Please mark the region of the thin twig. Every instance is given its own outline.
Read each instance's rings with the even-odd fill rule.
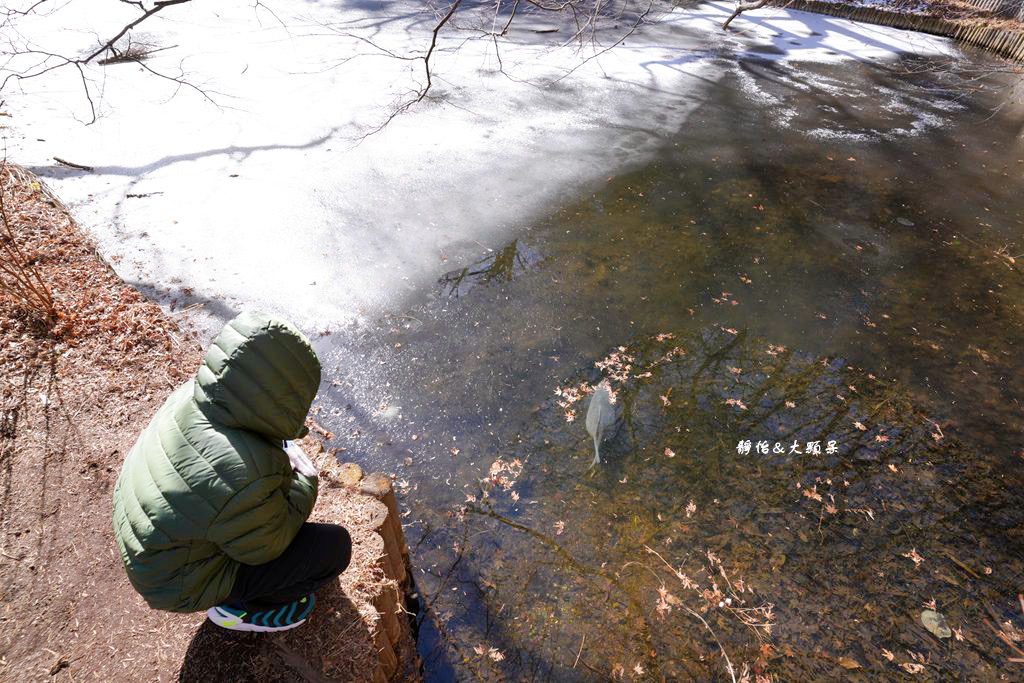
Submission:
[[[575,661],[572,668],[576,669],[576,667],[579,662],[582,652],[586,638],[586,634],[584,634],[582,638],[579,650]]]
[[[94,168],[90,166],[74,163],[55,156],[53,157],[54,161],[67,166],[77,169],[92,172],[90,171],[94,171]]]

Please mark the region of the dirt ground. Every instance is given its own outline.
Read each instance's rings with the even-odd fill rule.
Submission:
[[[51,288],[61,316],[55,325],[42,324],[13,299],[0,297],[0,665],[0,680],[64,680],[145,681],[230,679],[235,680],[368,680],[377,660],[371,639],[379,618],[369,601],[389,584],[363,546],[369,530],[353,526],[354,554],[351,568],[320,599],[321,604],[308,625],[278,636],[221,632],[205,622],[204,614],[175,614],[151,610],[130,586],[114,542],[111,523],[112,489],[124,457],[137,436],[171,390],[192,375],[203,354],[197,342],[136,290],[124,284],[101,260],[60,203],[37,178],[16,166],[3,164],[0,176],[10,227],[22,251]],[[361,495],[323,485],[314,516],[341,522],[357,518]],[[322,658],[311,663],[303,642],[316,645]],[[329,451],[321,452],[320,463],[327,464]],[[311,451],[323,451],[308,437]]]

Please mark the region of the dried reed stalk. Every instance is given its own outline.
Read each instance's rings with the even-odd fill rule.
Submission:
[[[3,230],[0,241],[0,292],[6,293],[31,311],[52,322],[57,318],[53,297],[50,289],[42,279],[38,270],[24,254],[14,233],[6,207],[5,196],[8,187],[0,187],[0,220]],[[10,171],[7,163],[3,162],[5,186],[10,186],[13,197],[15,177]]]

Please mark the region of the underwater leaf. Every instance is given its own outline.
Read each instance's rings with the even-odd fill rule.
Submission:
[[[735,406],[743,410],[747,410],[747,406],[740,399],[730,398],[731,399],[726,399],[724,403],[731,406]]]
[[[920,618],[922,624],[926,629],[939,638],[948,638],[952,636],[952,631],[941,613],[930,609],[922,610]]]
[[[846,669],[858,669],[862,666],[856,661],[851,658],[845,657],[841,657],[837,659],[839,665]]]

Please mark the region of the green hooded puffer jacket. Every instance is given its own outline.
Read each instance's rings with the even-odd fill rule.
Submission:
[[[151,607],[179,612],[200,611],[225,601],[232,588],[239,564],[261,564],[278,557],[291,542],[314,506],[318,481],[293,471],[281,442],[305,435],[304,420],[320,384],[321,366],[307,339],[290,324],[259,313],[243,313],[229,322],[210,346],[195,377],[173,392],[152,419],[127,456],[114,490],[113,523],[116,540],[130,581]]]

